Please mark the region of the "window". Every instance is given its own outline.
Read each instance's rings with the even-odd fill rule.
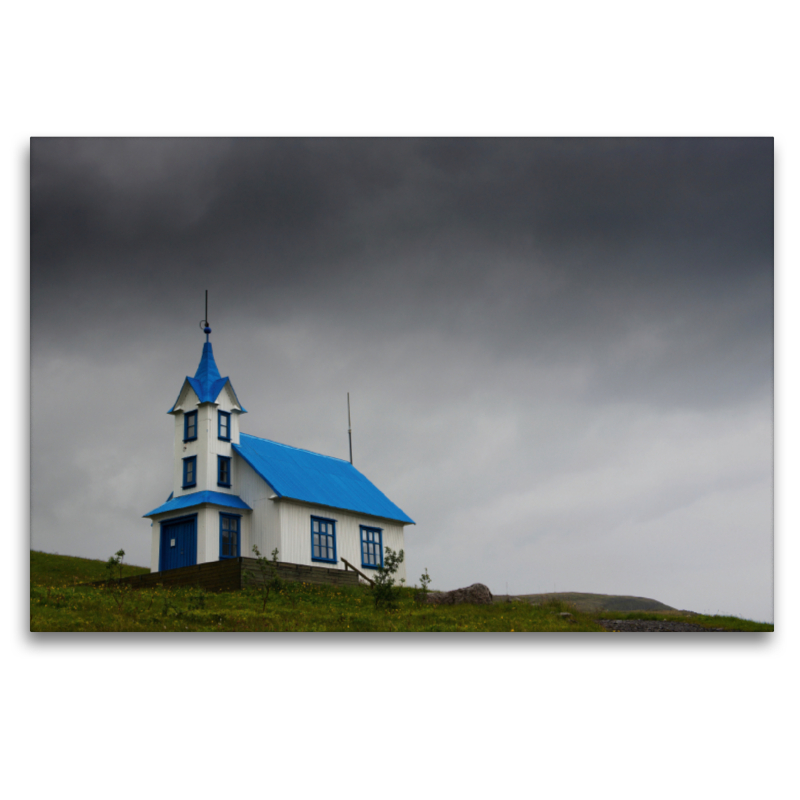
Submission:
[[[360,525],[361,541],[361,562],[363,567],[378,569],[383,566],[382,530],[378,528],[371,528]]]
[[[196,455],[183,459],[183,488],[188,488],[196,486]]]
[[[336,524],[334,520],[327,519],[311,516],[311,527],[312,561],[323,561],[331,563],[337,563],[336,551],[335,530]]]
[[[197,411],[193,411],[191,412],[187,412],[184,416],[184,441],[191,441],[197,439]]]
[[[218,486],[231,487],[231,457],[218,456]]]
[[[218,438],[226,441],[230,441],[230,413],[222,411],[218,411]]]
[[[220,513],[220,559],[240,557],[240,516],[238,515]]]

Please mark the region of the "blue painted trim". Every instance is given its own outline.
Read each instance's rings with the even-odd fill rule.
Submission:
[[[374,569],[378,569],[383,567],[384,563],[383,559],[384,553],[382,535],[384,529],[372,526],[360,525],[361,564],[363,568]],[[369,544],[367,537],[368,533],[378,533],[378,543],[380,558],[380,564],[365,562],[364,557],[365,544]]]
[[[241,515],[220,512],[219,517],[219,528],[220,532],[219,547],[219,560],[240,557],[241,549]],[[231,520],[236,520],[236,553],[232,555],[223,555],[223,518]]]
[[[218,439],[225,441],[230,441],[230,429],[231,423],[230,419],[231,413],[218,410]],[[223,420],[225,423],[225,427],[227,431],[227,435],[223,435]]]
[[[197,485],[197,469],[196,465],[197,459],[196,455],[181,459],[183,460],[183,479],[182,488],[190,488]],[[190,463],[192,467],[192,479],[190,483],[187,479],[188,475],[188,469]]]
[[[336,534],[336,528],[337,520],[311,515],[310,520],[311,548],[311,561],[330,563],[338,564]],[[314,536],[315,532],[313,528],[314,521],[332,525],[332,534],[316,532],[318,536],[324,536],[328,539],[332,539],[333,558],[314,557]],[[326,542],[325,550],[331,549],[331,544]]]
[[[184,442],[193,441],[197,440],[197,411],[191,411],[184,414]],[[190,420],[193,421],[194,435],[190,435]]]
[[[217,485],[230,488],[231,486],[231,457],[218,455],[218,472]],[[226,465],[228,481],[226,483],[223,479],[223,465]]]
[[[197,513],[167,519],[160,521],[159,538],[159,563],[158,572],[163,571],[163,529],[164,525],[192,521],[194,521],[195,549],[195,564],[197,556],[196,554],[197,540]]]
[[[233,494],[207,490],[181,495],[160,506],[143,516],[147,518],[163,513],[200,506],[206,504],[213,504],[226,508],[239,509],[247,511],[253,510],[241,498]]]

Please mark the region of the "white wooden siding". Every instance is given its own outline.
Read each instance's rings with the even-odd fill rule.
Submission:
[[[159,566],[160,544],[160,524],[157,522],[151,522],[151,572],[157,572]]]
[[[198,440],[184,443],[184,412],[174,413],[175,422],[174,451],[173,492],[174,497],[180,496],[196,489],[183,490],[182,486],[183,478],[183,458],[198,454],[198,446],[200,442],[198,426]],[[197,409],[199,400],[196,394],[187,383],[188,388],[183,391],[181,397],[186,397],[180,407],[186,410]]]
[[[272,487],[265,481],[239,456],[235,455],[233,462],[233,473],[238,496],[253,509],[247,537],[242,536],[241,556],[254,557],[251,546],[256,545],[263,556],[269,557],[275,547],[281,548],[278,537],[279,525],[278,510],[274,502],[268,499],[275,493]],[[279,558],[284,561],[283,556],[279,552]]]
[[[173,493],[175,497],[194,492],[206,490],[237,494],[233,468],[230,488],[217,486],[217,455],[232,457],[232,443],[239,443],[240,428],[239,421],[240,409],[226,385],[220,393],[216,403],[205,403],[198,406],[199,398],[190,386],[182,392],[182,400],[175,415]],[[183,490],[183,458],[196,456],[196,486]],[[190,442],[184,442],[184,412],[197,410],[197,439]],[[226,442],[218,439],[218,410],[231,413],[231,442]]]
[[[398,523],[319,506],[306,505],[283,499],[276,502],[280,513],[280,531],[279,560],[294,563],[345,569],[341,559],[345,559],[369,576],[370,570],[361,568],[361,550],[360,525],[383,529],[383,546],[398,551],[404,548],[404,527]],[[311,515],[336,521],[337,565],[311,560]],[[396,574],[395,580],[407,577],[404,562]]]

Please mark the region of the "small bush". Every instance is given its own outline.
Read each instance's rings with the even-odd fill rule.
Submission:
[[[422,604],[426,603],[429,590],[429,585],[431,580],[426,567],[420,579],[421,589],[415,591],[414,598],[417,603]]]
[[[124,549],[120,549],[115,555],[110,557],[106,563],[106,567],[108,578],[108,580],[115,580],[115,573],[118,569],[119,573],[118,579],[121,580],[123,567],[123,561],[125,554]]]
[[[383,566],[378,569],[372,588],[372,592],[376,608],[396,608],[399,600],[400,588],[395,586],[394,576],[404,559],[404,552],[401,548],[398,554],[390,548],[386,546]]]
[[[272,552],[270,560],[261,554],[257,546],[253,545],[252,550],[256,557],[261,577],[261,582],[257,585],[262,598],[262,613],[266,608],[266,604],[269,598],[271,588],[278,592],[283,588],[283,582],[278,575],[278,555],[279,551],[276,547]],[[250,578],[245,572],[245,579],[249,584]]]

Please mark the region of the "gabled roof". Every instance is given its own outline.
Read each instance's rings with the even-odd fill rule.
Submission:
[[[143,516],[148,517],[170,511],[192,508],[207,503],[230,508],[252,510],[248,505],[237,496],[221,492],[211,491],[199,491],[173,498]]]
[[[220,376],[214,357],[211,342],[204,343],[202,356],[197,370],[193,378],[187,376],[175,403],[167,413],[172,413],[177,405],[187,383],[191,386],[198,398],[200,403],[215,402],[223,388],[228,385],[232,394],[240,408],[242,413],[247,413],[243,406],[239,402],[229,378]]]
[[[246,434],[240,434],[240,444],[233,444],[233,450],[239,455],[270,485],[278,496],[318,505],[360,513],[409,524],[416,523],[347,461],[292,447]]]

